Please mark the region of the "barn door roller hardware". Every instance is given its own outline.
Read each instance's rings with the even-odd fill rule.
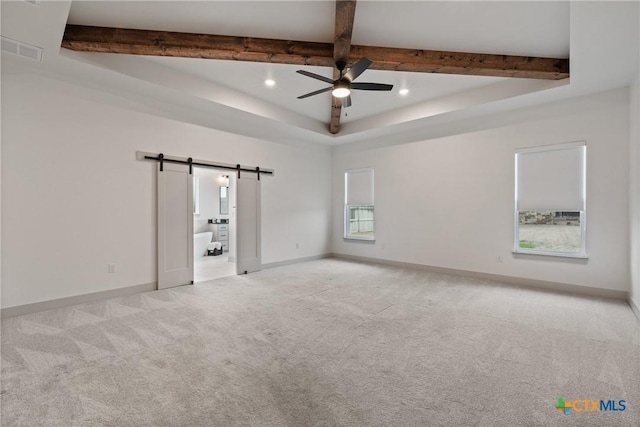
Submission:
[[[191,175],[193,166],[236,171],[240,179],[240,172],[256,173],[260,180],[260,174],[274,175],[274,171],[271,169],[266,169],[259,167],[243,166],[239,164],[234,165],[214,162],[203,160],[195,160],[191,157],[183,158],[176,156],[168,156],[163,153],[154,154],[156,153],[137,152],[137,160],[150,160],[159,162],[160,166],[159,170],[163,171],[164,167],[164,163],[184,164],[189,166],[189,172]]]

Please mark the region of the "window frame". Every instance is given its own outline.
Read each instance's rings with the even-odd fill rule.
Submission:
[[[368,242],[375,242],[375,196],[374,197],[371,205],[349,205],[348,203],[348,174],[353,173],[369,171],[372,173],[372,193],[375,195],[375,171],[373,167],[364,167],[366,168],[350,169],[344,171],[344,197],[343,220],[343,239],[350,240]],[[373,226],[372,236],[355,236],[350,234],[350,208],[359,207],[368,207],[371,206]]]
[[[578,141],[574,142],[540,146],[515,150],[514,161],[515,165],[514,170],[514,218],[513,253],[518,254],[548,256],[564,258],[578,258],[587,259],[587,238],[586,234],[587,228],[586,224],[587,220],[587,201],[586,197],[587,175],[587,146],[586,141]],[[528,209],[521,211],[518,208],[518,155],[537,152],[550,151],[579,147],[584,147],[583,163],[582,174],[582,186],[583,210],[579,211],[575,210],[540,208],[534,210]],[[520,219],[520,212],[528,212],[526,211],[543,212],[541,211],[558,212],[564,211],[579,212],[580,218],[581,246],[579,252],[569,252],[545,250],[530,248],[521,248],[519,239]]]

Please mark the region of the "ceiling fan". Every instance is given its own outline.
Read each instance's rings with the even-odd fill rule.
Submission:
[[[297,73],[331,84],[332,86],[302,95],[297,98],[302,99],[329,91],[331,90],[334,97],[341,99],[343,108],[351,106],[351,99],[350,94],[351,90],[388,91],[392,91],[393,85],[377,83],[353,83],[353,81],[367,69],[373,62],[367,58],[361,58],[345,73],[346,62],[342,61],[337,61],[336,66],[340,73],[340,77],[336,80],[303,70],[297,70]]]

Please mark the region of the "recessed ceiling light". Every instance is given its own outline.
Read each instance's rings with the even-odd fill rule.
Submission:
[[[264,83],[265,83],[265,85],[270,87],[275,85],[275,80],[271,79],[266,79]]]
[[[402,89],[400,89],[399,92],[400,95],[404,96],[408,95],[409,91],[408,89],[404,88]]]

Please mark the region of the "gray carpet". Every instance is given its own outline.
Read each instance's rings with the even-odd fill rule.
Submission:
[[[85,304],[4,320],[2,324],[2,426],[509,426],[529,425],[640,426],[640,326],[624,302],[566,295],[441,274],[328,259],[267,270],[251,275],[230,277],[196,285]],[[625,399],[625,412],[571,412],[566,415],[554,408],[558,399]]]

